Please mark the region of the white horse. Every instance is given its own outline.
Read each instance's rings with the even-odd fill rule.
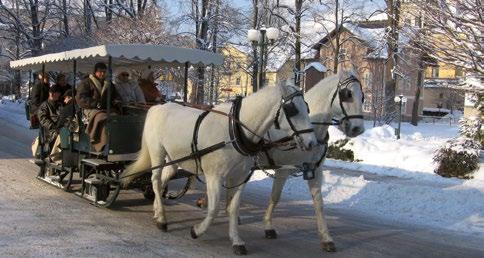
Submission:
[[[197,140],[196,149],[202,150],[221,142],[227,143],[224,147],[204,155],[198,159],[191,159],[163,169],[158,168],[153,170],[152,179],[153,188],[155,193],[154,208],[154,218],[157,226],[163,231],[167,231],[167,222],[162,199],[162,193],[171,177],[176,173],[176,165],[195,174],[203,172],[207,184],[208,210],[205,219],[200,223],[191,228],[191,237],[196,238],[204,234],[218,212],[220,190],[226,176],[236,174],[243,178],[247,177],[252,166],[253,157],[242,155],[240,151],[241,141],[234,141],[231,135],[228,117],[211,111],[201,121],[199,118],[203,111],[183,106],[173,103],[151,107],[146,118],[142,140],[142,146],[138,159],[125,170],[121,176],[124,185],[128,184],[138,172],[156,166],[163,165],[167,161],[179,159],[190,155],[194,150],[193,139]],[[244,125],[240,129],[244,142],[257,143],[261,141],[261,136],[265,134],[274,123],[276,114],[284,114],[292,124],[291,130],[300,149],[309,151],[317,143],[302,94],[295,87],[279,86],[277,87],[267,87],[254,94],[243,99],[240,108],[240,112],[235,111],[232,115],[240,118],[236,126]],[[245,243],[239,236],[237,219],[241,192],[245,185],[242,181],[230,186],[235,186],[233,198],[228,206],[229,216],[229,234],[235,254],[246,254]],[[214,110],[228,113],[231,108],[230,103],[214,106]],[[198,137],[193,137],[198,119],[199,121]]]
[[[303,152],[295,148],[290,149],[284,148],[272,148],[265,154],[260,155],[259,163],[262,167],[274,165],[282,167],[278,169],[274,169],[275,173],[270,201],[264,217],[265,231],[266,238],[273,239],[278,237],[272,223],[273,211],[279,200],[285,183],[289,175],[297,171],[294,167],[305,163],[313,166],[315,179],[307,180],[309,188],[313,201],[322,248],[329,252],[335,252],[336,248],[328,230],[323,213],[323,201],[321,193],[321,188],[323,177],[322,168],[327,146],[325,142],[329,124],[339,124],[341,130],[349,137],[354,137],[364,132],[364,126],[362,112],[363,95],[361,85],[353,71],[346,71],[324,79],[319,82],[304,95],[309,106],[310,116],[319,145],[308,152]],[[275,140],[285,137],[286,133],[273,127],[269,131],[270,139]],[[227,182],[240,180],[238,176],[227,178]],[[283,119],[280,128],[288,128],[287,122]],[[229,200],[234,193],[230,192],[226,195]]]

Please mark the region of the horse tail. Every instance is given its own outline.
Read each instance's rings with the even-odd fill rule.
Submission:
[[[126,188],[134,179],[144,174],[148,173],[148,171],[141,173],[141,171],[149,169],[151,166],[151,160],[148,147],[143,133],[141,150],[138,153],[137,160],[133,163],[126,167],[121,176],[121,185]]]

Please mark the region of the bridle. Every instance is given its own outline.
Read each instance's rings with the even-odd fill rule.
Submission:
[[[271,142],[249,130],[250,133],[262,139],[259,143],[254,143],[249,140],[243,131],[243,128],[248,129],[239,121],[241,105],[242,105],[242,97],[237,97],[234,101],[229,116],[229,128],[230,138],[235,149],[241,154],[247,156],[253,156],[263,150],[285,142],[283,141]],[[294,97],[303,97],[303,93],[298,90],[293,93],[285,97],[281,97],[281,103],[276,113],[274,120],[275,127],[280,130],[279,117],[282,110],[293,132],[290,136],[284,137],[284,139],[289,139],[295,137],[300,140],[300,134],[310,133],[315,132],[313,128],[298,130],[293,123],[291,118],[297,115],[299,111],[293,101]]]
[[[343,102],[352,102],[353,100],[352,91],[347,87],[352,83],[357,82],[360,86],[362,94],[362,104],[364,101],[364,97],[362,89],[361,83],[355,76],[351,75],[343,81],[339,81],[336,89],[332,97],[330,107],[332,107],[337,95],[338,95],[339,104],[341,109],[343,113],[343,118],[339,119],[332,118],[332,122],[312,122],[312,124],[317,125],[341,125],[345,120],[356,119],[364,119],[363,115],[348,115],[343,105]]]
[[[276,115],[274,119],[274,125],[276,129],[281,130],[279,121],[280,113],[281,109],[282,110],[290,127],[293,132],[289,137],[298,137],[302,134],[314,132],[314,128],[311,128],[300,130],[297,129],[291,119],[292,117],[296,116],[299,112],[293,100],[295,97],[299,97],[303,98],[303,93],[299,90],[294,91],[291,95],[281,98],[281,104],[278,109]],[[307,111],[309,114],[309,108],[306,102]]]

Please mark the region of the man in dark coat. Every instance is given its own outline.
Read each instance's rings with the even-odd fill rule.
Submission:
[[[48,99],[49,95],[49,86],[50,88],[48,75],[45,72],[44,74],[40,73],[38,76],[38,78],[37,82],[33,86],[31,94],[32,94],[30,104],[30,113],[35,115],[37,111],[41,104]]]
[[[73,93],[72,89],[68,89],[64,94],[62,97],[64,106],[61,108],[59,117],[57,125],[58,129],[65,126],[72,128],[71,125],[75,124],[75,121],[72,121],[75,115],[79,110],[78,106],[77,106],[74,98],[75,94],[76,93]]]
[[[49,90],[48,99],[42,103],[38,109],[37,113],[40,123],[43,136],[43,143],[51,149],[54,142],[57,136],[57,123],[59,118],[60,104],[58,100],[61,94],[61,88],[54,85]]]
[[[88,125],[86,128],[86,132],[90,137],[92,145],[95,151],[101,151],[107,142],[104,123],[107,117],[106,111],[108,102],[109,101],[111,103],[111,107],[113,111],[120,108],[119,107],[121,103],[117,93],[113,84],[109,84],[107,80],[105,80],[107,70],[107,66],[103,63],[97,63],[94,69],[94,73],[89,75],[88,77],[81,81],[77,89],[76,100],[79,107],[83,109],[83,115],[88,121]],[[111,97],[108,101],[108,86],[110,85]]]
[[[56,80],[56,84],[54,85],[58,85],[61,89],[62,96],[64,95],[67,90],[71,89],[71,85],[68,84],[66,79],[66,75],[62,73],[61,73],[57,75]]]

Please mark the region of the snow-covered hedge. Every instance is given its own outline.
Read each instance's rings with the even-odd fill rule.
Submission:
[[[344,148],[345,146],[349,141],[349,139],[342,139],[330,144],[329,143],[328,149],[327,158],[335,159],[352,162],[356,160],[354,158],[354,154],[353,150]]]
[[[455,177],[463,179],[471,179],[473,172],[479,168],[479,153],[481,146],[479,142],[471,138],[465,137],[457,137],[446,142],[443,147],[438,150],[433,159],[437,164],[435,171],[435,173],[443,177]]]
[[[480,118],[476,116],[472,117],[467,117],[469,118],[464,117],[459,120],[459,131],[462,136],[473,139],[480,142],[481,146],[482,145],[484,144],[484,135],[482,131],[482,122]]]

